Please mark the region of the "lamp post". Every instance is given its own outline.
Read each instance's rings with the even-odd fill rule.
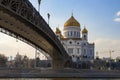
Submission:
[[[34,66],[36,69],[37,65],[36,67],[37,63],[36,60],[37,62],[36,58],[37,59],[38,52],[38,48],[36,46],[35,53],[35,62]]]
[[[40,6],[41,0],[38,0],[38,11],[40,14]]]
[[[49,24],[50,16],[49,12],[47,15],[48,17],[48,26]]]

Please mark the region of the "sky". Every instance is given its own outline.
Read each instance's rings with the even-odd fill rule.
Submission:
[[[120,35],[119,37],[120,31],[120,0],[41,0],[40,9],[40,13],[45,20],[48,21],[47,17],[47,13],[51,14],[50,15],[50,26],[55,32],[55,28],[58,27],[62,30],[63,30],[64,23],[70,18],[72,13],[73,13],[73,15],[81,25],[81,29],[85,28],[82,26],[85,25],[88,31],[88,36],[90,44],[91,43],[95,42],[95,53],[98,52],[98,54],[101,58],[104,57],[110,57],[109,52],[112,51],[113,51],[111,54],[112,58],[114,58],[120,56]],[[12,39],[14,38],[8,36],[1,33],[0,34],[0,52],[7,55],[8,56],[12,55],[13,57],[18,51],[21,53],[29,56],[30,57],[34,57],[35,49],[28,45],[20,41],[16,42],[16,39]],[[38,1],[36,0],[29,0],[37,10],[38,10]],[[15,45],[12,45],[10,44],[14,44]]]

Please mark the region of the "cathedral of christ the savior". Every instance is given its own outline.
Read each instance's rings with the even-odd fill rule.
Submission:
[[[63,32],[63,36],[61,30],[58,28],[57,27],[55,33],[56,35],[59,39],[64,47],[69,56],[71,57],[73,62],[75,62],[85,60],[87,61],[95,59],[94,58],[94,43],[89,43],[88,40],[88,31],[84,25],[84,27],[81,32],[81,27],[79,22],[75,19],[73,15],[65,22]]]

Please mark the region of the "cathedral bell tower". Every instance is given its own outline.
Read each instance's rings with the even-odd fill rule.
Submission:
[[[84,29],[82,31],[82,40],[87,41],[88,41],[88,32],[86,28],[84,26]]]
[[[63,34],[62,36],[61,31],[59,28],[56,28],[56,32],[55,30],[56,35],[58,38],[59,39],[63,38]]]

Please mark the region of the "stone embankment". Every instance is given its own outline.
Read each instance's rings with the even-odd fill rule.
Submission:
[[[60,78],[58,77],[67,78],[74,78],[72,77],[79,78],[120,78],[120,71],[116,70],[102,70],[104,71],[100,70],[88,70],[72,69],[55,69],[57,70],[49,69],[0,69],[0,77],[3,78]]]

